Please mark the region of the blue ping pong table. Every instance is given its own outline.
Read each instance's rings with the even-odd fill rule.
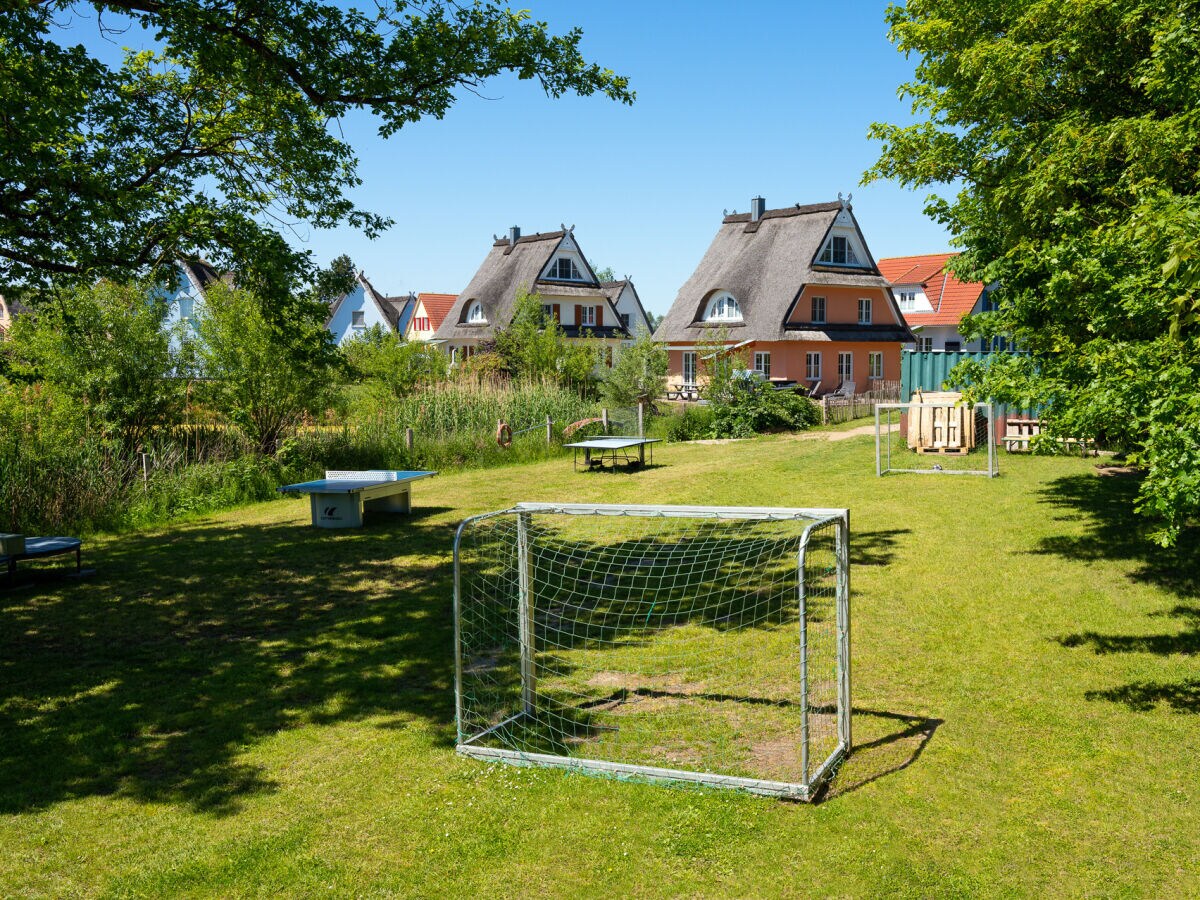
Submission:
[[[626,436],[608,436],[588,439],[563,445],[575,450],[575,467],[578,471],[578,452],[582,449],[584,457],[583,464],[586,471],[596,467],[602,468],[606,459],[609,463],[614,470],[618,462],[627,463],[630,468],[643,466],[646,462],[646,448],[650,447],[650,462],[653,463],[653,445],[661,439]]]
[[[364,510],[408,514],[411,510],[411,482],[438,474],[431,471],[393,471],[389,470],[335,471],[325,471],[324,479],[278,487],[279,492],[287,494],[309,494],[313,527],[332,528],[362,527]]]

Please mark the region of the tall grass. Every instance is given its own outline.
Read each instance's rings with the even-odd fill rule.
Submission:
[[[280,456],[288,466],[307,468],[442,468],[483,467],[542,458],[557,452],[565,425],[600,413],[595,402],[581,398],[577,392],[550,382],[499,382],[475,380],[442,383],[407,398],[377,407],[373,412],[338,428],[302,433],[286,445]],[[496,436],[497,422],[506,422],[514,433],[512,447],[499,447]],[[545,418],[552,420],[552,443],[546,443]],[[413,429],[413,449],[407,447],[406,429]]]
[[[325,468],[424,468],[440,470],[494,466],[543,458],[560,452],[562,429],[572,422],[599,414],[595,403],[553,383],[458,381],[437,385],[410,397],[376,407],[373,413],[336,427],[302,431],[287,440],[276,458],[259,457],[234,427],[215,425],[158,428],[141,448],[127,448],[101,434],[89,419],[86,409],[33,388],[6,386],[0,393],[0,530],[36,534],[117,530],[214,511],[237,504],[273,498],[279,485],[316,476]],[[511,448],[496,444],[496,422],[505,421],[515,432]],[[552,443],[546,443],[545,417],[553,421]],[[411,451],[406,444],[406,429],[412,427],[415,439]]]

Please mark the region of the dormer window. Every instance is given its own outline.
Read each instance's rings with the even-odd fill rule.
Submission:
[[[732,294],[722,291],[713,296],[709,303],[704,317],[704,321],[719,322],[739,322],[743,319],[739,304]]]
[[[566,257],[560,257],[553,261],[546,277],[553,279],[579,281],[583,279],[578,268],[572,260]]]
[[[819,262],[837,265],[857,265],[859,262],[851,242],[847,237],[834,235],[827,243],[819,258]]]
[[[470,305],[467,313],[466,322],[472,324],[485,323],[486,320],[481,302],[477,301],[473,301]]]

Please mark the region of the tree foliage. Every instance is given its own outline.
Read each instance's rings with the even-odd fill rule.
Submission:
[[[281,439],[307,415],[323,411],[333,392],[336,359],[329,334],[322,327],[300,321],[283,330],[274,325],[264,311],[262,299],[247,291],[216,283],[209,288],[203,308],[198,317],[198,351],[209,400],[246,434],[261,454],[275,453]]]
[[[665,346],[654,341],[651,335],[643,330],[633,344],[622,349],[603,386],[603,397],[609,405],[617,407],[635,405],[639,403],[651,404],[664,393],[668,368],[668,356]]]
[[[447,355],[438,348],[422,342],[407,341],[394,332],[386,331],[376,324],[342,346],[341,350],[352,379],[362,384],[376,409],[384,408],[398,400],[409,396],[419,389],[439,382],[446,377],[448,362]]]
[[[947,226],[964,252],[952,264],[959,277],[998,285],[999,309],[973,317],[963,328],[972,338],[1006,334],[1031,356],[1004,360],[967,374],[981,379],[974,389],[1003,401],[1043,404],[1051,430],[1104,440],[1148,467],[1138,507],[1162,523],[1155,537],[1170,543],[1200,506],[1200,340],[1200,75],[1200,4],[1192,0],[1099,0],[995,2],[991,0],[911,0],[889,9],[890,36],[902,52],[918,57],[913,81],[901,86],[919,120],[910,126],[874,124],[870,133],[883,143],[881,157],[865,179],[893,178],[910,187],[956,186],[953,196],[929,196],[927,213]]]
[[[184,402],[184,381],[175,377],[179,359],[165,326],[167,303],[146,284],[120,285],[103,281],[91,287],[57,291],[34,312],[17,318],[7,350],[11,374],[16,380],[31,383],[39,382],[84,410],[92,425],[102,436],[118,438],[130,452],[143,441],[154,426],[176,422]]]
[[[538,81],[548,95],[601,93],[624,103],[634,98],[624,78],[583,58],[578,28],[556,36],[542,23],[486,0],[473,2],[385,0],[362,11],[319,0],[94,0],[6,3],[0,14],[0,115],[5,151],[0,157],[0,282],[17,284],[68,278],[127,280],[189,253],[205,253],[220,267],[237,269],[241,285],[275,301],[272,313],[297,292],[295,279],[309,268],[308,254],[291,249],[278,231],[299,221],[321,229],[348,223],[376,236],[389,221],[356,205],[349,195],[360,183],[355,154],[331,122],[355,108],[374,112],[385,137],[425,117],[444,117],[458,95],[503,72]],[[156,50],[128,53],[120,66],[108,66],[81,44],[69,46],[64,25],[79,27],[93,17],[107,38],[132,30],[152,33]]]

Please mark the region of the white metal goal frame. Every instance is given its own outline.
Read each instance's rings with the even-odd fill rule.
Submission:
[[[876,476],[897,473],[916,474],[977,475],[996,478],[999,474],[999,464],[995,433],[995,410],[992,403],[978,402],[973,404],[915,403],[880,403],[875,405]],[[983,437],[982,445],[963,451],[963,455],[984,462],[985,467],[956,466],[955,461],[961,457],[935,452],[924,458],[930,463],[924,468],[893,464],[893,435],[898,434],[892,427],[892,412],[910,413],[923,410],[942,411],[952,406],[970,409],[974,417],[982,416],[986,427],[975,427],[976,434]],[[906,447],[903,454],[906,459],[911,458],[910,454],[919,452]],[[886,413],[887,422],[882,421]]]
[[[458,754],[523,766],[545,766],[622,779],[694,784],[810,801],[851,751],[849,511],[844,509],[543,503],[519,503],[512,508],[470,517],[459,525],[454,544],[455,705]]]

